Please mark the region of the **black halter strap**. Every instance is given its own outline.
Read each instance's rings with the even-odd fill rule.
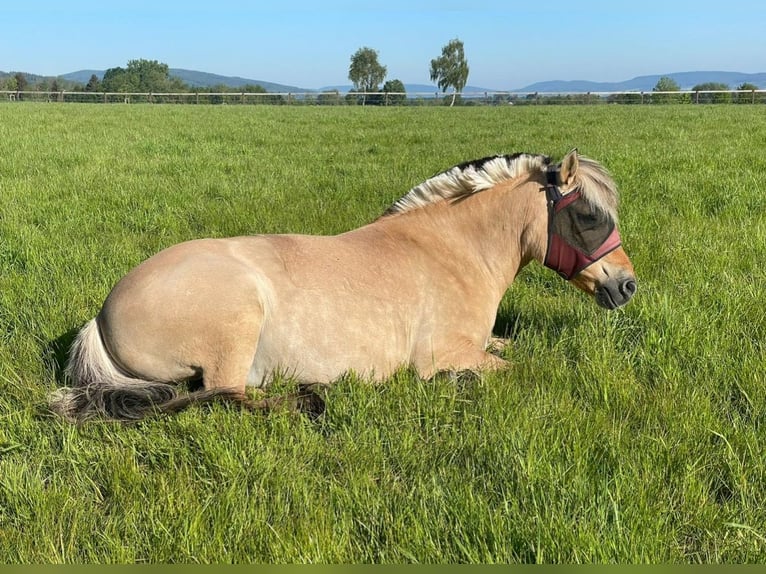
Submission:
[[[546,177],[547,181],[546,188],[546,196],[548,201],[551,206],[561,199],[563,197],[559,188],[560,176],[560,165],[549,165],[546,170]]]

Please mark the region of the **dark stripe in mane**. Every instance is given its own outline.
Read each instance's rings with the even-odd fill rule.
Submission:
[[[518,153],[501,155],[487,156],[479,159],[471,160],[458,164],[449,170],[443,170],[440,174],[455,168],[459,169],[460,171],[464,171],[469,168],[472,168],[478,171],[482,169],[487,162],[502,157],[509,163],[524,155],[530,155],[520,152]],[[548,157],[548,163],[550,161]]]

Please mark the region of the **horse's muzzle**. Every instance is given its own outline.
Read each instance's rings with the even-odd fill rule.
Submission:
[[[607,309],[612,310],[624,305],[631,299],[636,292],[637,288],[635,277],[629,276],[612,279],[598,286],[595,290],[594,294],[597,304]]]

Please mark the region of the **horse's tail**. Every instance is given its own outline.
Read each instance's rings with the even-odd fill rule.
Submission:
[[[70,422],[79,423],[96,418],[104,418],[123,421],[137,421],[152,413],[163,412],[177,412],[194,403],[222,399],[248,402],[242,393],[227,389],[205,390],[178,395],[176,385],[164,382],[150,381],[129,376],[116,366],[103,343],[97,321],[93,319],[83,327],[73,344],[65,374],[74,387],[62,387],[49,396],[49,408]]]

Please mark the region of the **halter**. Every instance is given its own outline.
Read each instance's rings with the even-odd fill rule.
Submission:
[[[548,207],[548,242],[544,265],[559,273],[564,279],[568,280],[621,245],[621,240],[615,224],[605,213],[595,212],[590,208],[585,209],[579,188],[563,196],[559,188],[560,166],[548,166],[546,173],[547,182],[545,190]]]

